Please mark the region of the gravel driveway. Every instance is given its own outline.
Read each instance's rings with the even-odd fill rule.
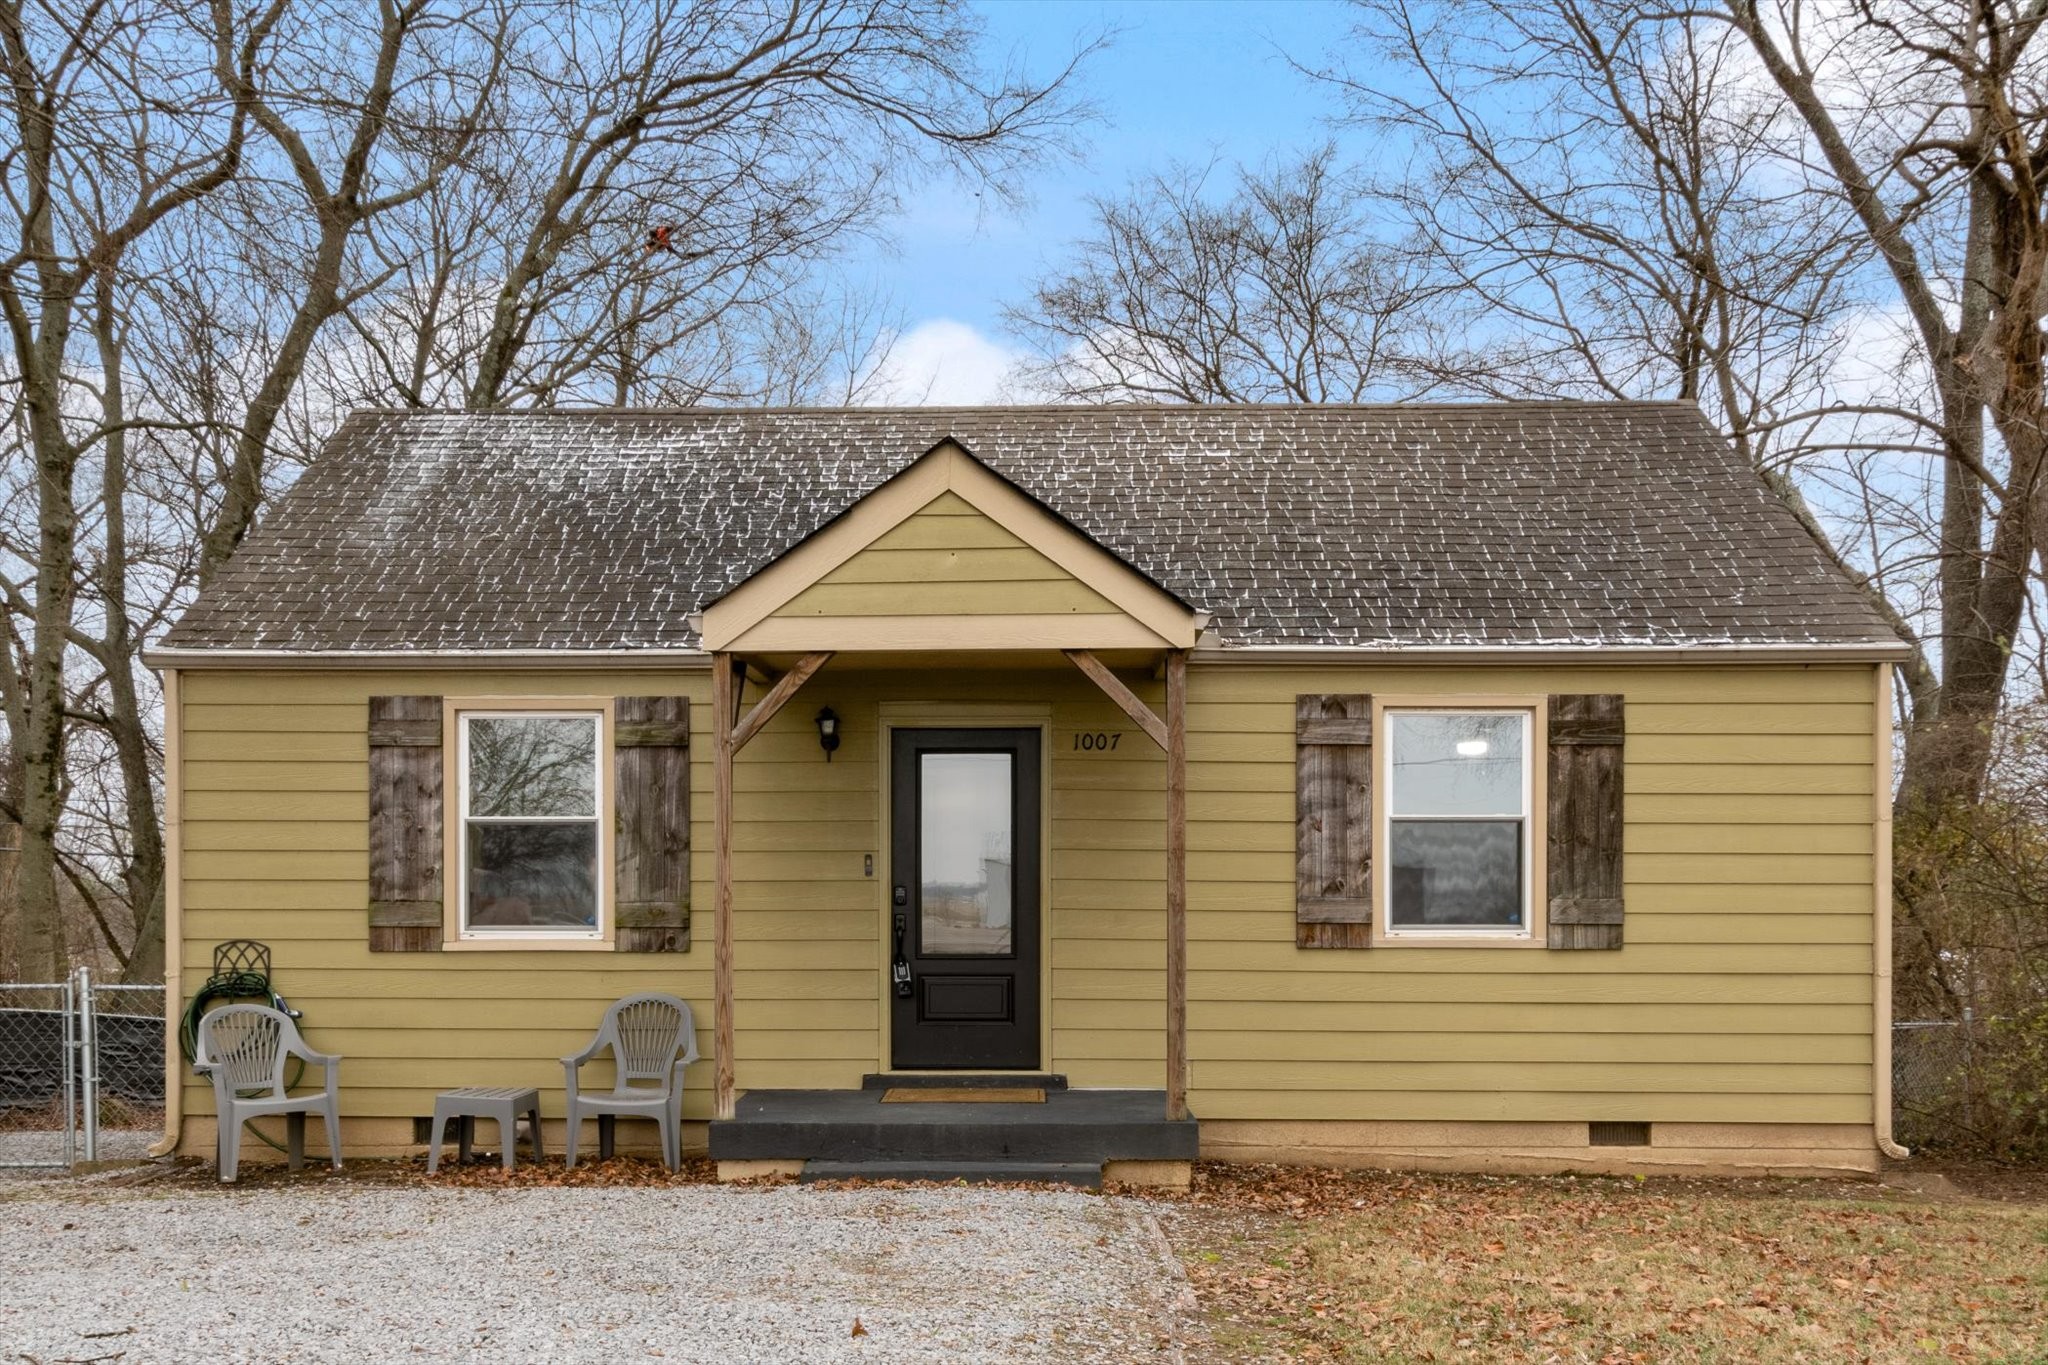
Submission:
[[[1173,1360],[1189,1349],[1193,1298],[1150,1209],[1142,1201],[1054,1191],[958,1188],[447,1189],[343,1183],[262,1189],[121,1188],[65,1180],[0,1190],[0,1359],[58,1362],[485,1360],[510,1361]]]
[[[0,1130],[0,1171],[25,1164],[33,1166],[61,1164],[66,1150],[64,1133],[60,1130]],[[153,1129],[102,1129],[98,1135],[97,1152],[99,1160],[138,1160],[146,1157],[148,1149],[161,1137],[161,1126]],[[82,1160],[82,1146],[74,1145],[73,1155]]]

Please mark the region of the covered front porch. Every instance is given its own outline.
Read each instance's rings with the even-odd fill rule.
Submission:
[[[944,445],[707,608],[698,627],[712,658],[713,1111],[709,1146],[723,1173],[1098,1181],[1184,1169],[1197,1141],[1187,1102],[1187,660],[1204,618],[957,448]],[[843,985],[857,994],[865,973],[878,1013],[876,1060],[860,1086],[777,1085],[778,1068],[750,1040],[789,1033],[814,981],[779,983],[749,907],[782,905],[774,886],[804,866],[792,847],[855,841],[874,919],[872,958],[849,940]],[[801,754],[811,725],[830,805],[794,771],[772,774],[749,749],[772,733],[766,762]],[[1094,931],[1127,935],[1093,952],[1134,996],[1103,1002],[1085,964]],[[1133,1049],[1131,1022],[1149,1012],[1155,1045]],[[1157,974],[1136,972],[1131,949],[1156,943]],[[785,803],[810,804],[823,818],[806,833]],[[1132,1052],[1150,1054],[1156,1084],[1137,1079]],[[1089,828],[1115,829],[1115,846],[1092,849]],[[850,870],[853,847],[814,856]]]

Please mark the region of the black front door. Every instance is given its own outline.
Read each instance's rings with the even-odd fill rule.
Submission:
[[[892,931],[892,1065],[898,1068],[1036,1070],[1040,1065],[1040,1021],[1040,732],[1034,729],[894,730],[892,757],[891,927]]]

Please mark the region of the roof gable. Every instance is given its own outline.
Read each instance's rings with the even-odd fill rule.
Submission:
[[[1007,610],[1049,613],[1110,614],[1119,610],[1112,601],[950,490],[925,505],[771,614],[778,618],[894,614],[899,611],[998,614]]]
[[[932,648],[935,641],[960,648],[1191,648],[1203,617],[949,438],[705,608],[699,634],[711,650]]]

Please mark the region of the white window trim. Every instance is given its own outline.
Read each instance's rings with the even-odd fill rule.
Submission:
[[[1374,748],[1379,756],[1374,838],[1378,850],[1376,932],[1385,942],[1446,944],[1475,943],[1518,945],[1539,943],[1537,877],[1542,870],[1535,834],[1539,808],[1535,756],[1535,734],[1542,719],[1541,708],[1533,704],[1447,701],[1422,704],[1390,701],[1378,709]],[[1396,820],[1423,822],[1520,818],[1522,824],[1520,925],[1513,929],[1490,926],[1396,927],[1392,915],[1392,827]],[[1393,722],[1397,716],[1420,714],[1464,716],[1507,715],[1522,719],[1522,811],[1519,815],[1396,816],[1394,809]]]
[[[612,950],[615,939],[613,908],[615,903],[613,753],[613,705],[610,697],[552,697],[477,697],[444,699],[444,753],[449,812],[445,821],[446,895],[443,950]],[[547,717],[595,720],[598,728],[595,761],[596,792],[597,925],[594,929],[474,928],[467,923],[468,809],[468,721],[472,718]],[[592,817],[532,817],[534,823],[581,823]]]

